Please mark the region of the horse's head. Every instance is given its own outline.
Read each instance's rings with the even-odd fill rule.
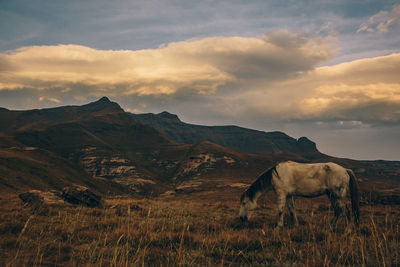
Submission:
[[[246,192],[243,193],[240,200],[240,207],[239,216],[240,220],[244,222],[248,220],[252,214],[253,211],[256,207],[256,201],[253,200],[255,199],[251,199],[246,190]]]

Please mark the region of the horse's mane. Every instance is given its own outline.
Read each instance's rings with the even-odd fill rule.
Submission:
[[[245,196],[248,196],[251,201],[253,201],[255,196],[257,192],[263,191],[271,186],[272,174],[275,172],[277,175],[276,166],[275,164],[274,166],[269,169],[259,176],[241,196],[241,202]]]

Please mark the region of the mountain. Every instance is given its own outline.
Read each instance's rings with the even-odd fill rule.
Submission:
[[[144,152],[142,156],[132,156],[133,151],[138,154],[142,150],[150,153],[154,149],[165,146],[173,147],[172,143],[163,137],[155,130],[148,126],[134,122],[117,104],[104,97],[97,101],[83,106],[69,106],[46,109],[22,111],[12,111],[5,109],[0,109],[0,147],[2,151],[1,161],[7,162],[2,169],[1,184],[6,188],[9,184],[16,191],[24,188],[27,180],[33,189],[40,189],[43,183],[38,180],[48,176],[47,183],[53,186],[69,183],[91,184],[98,184],[98,180],[109,182],[112,181],[112,175],[104,175],[97,170],[90,172],[86,164],[89,157],[93,163],[97,159],[104,164],[118,169],[117,161],[123,161],[128,165],[135,165],[134,171],[137,176],[149,177],[153,175],[149,167],[135,161],[146,161]],[[113,183],[117,189],[121,187],[119,183]],[[36,155],[30,155],[34,150]],[[31,165],[33,168],[24,168]],[[97,180],[92,177],[101,177]],[[36,167],[38,174],[34,172]],[[57,170],[52,172],[51,168]],[[56,158],[60,159],[55,163]]]
[[[180,120],[177,115],[171,114],[167,112],[163,112],[158,114],[146,113],[148,114],[130,114],[137,121],[149,125],[157,130],[169,139],[174,141],[188,144],[192,144],[204,141],[208,141],[226,147],[231,148],[246,153],[253,153],[272,156],[285,155],[293,157],[300,156],[308,158],[318,156],[321,154],[317,149],[315,143],[311,141],[306,137],[302,137],[297,140],[281,132],[266,132],[249,129],[236,126],[204,126],[185,123]]]
[[[164,111],[158,114],[146,113],[148,114],[130,114],[137,121],[155,128],[166,137],[171,140],[188,144],[200,142],[212,142],[221,146],[245,153],[257,154],[270,157],[269,162],[277,162],[290,159],[300,162],[335,162],[341,165],[354,170],[357,176],[364,181],[360,185],[365,191],[378,190],[394,192],[400,195],[400,162],[396,161],[364,161],[333,157],[319,152],[315,143],[310,140],[306,137],[302,137],[297,140],[281,132],[266,132],[249,129],[236,126],[206,126],[189,124],[181,121],[178,116]]]
[[[35,189],[50,188],[58,188],[69,183],[76,183],[94,187],[99,183],[105,183],[120,190],[121,184],[133,192],[146,193],[159,193],[179,182],[201,175],[203,177],[217,177],[221,173],[234,174],[238,177],[248,175],[255,176],[267,165],[272,163],[272,159],[266,156],[248,155],[210,143],[184,144],[169,140],[151,126],[137,121],[121,109],[119,105],[104,97],[99,100],[82,106],[67,106],[48,109],[15,111],[0,108],[0,143],[2,167],[0,181],[0,189],[19,191],[28,187]],[[255,166],[250,172],[242,166]],[[208,159],[203,162],[197,160],[203,157]]]
[[[0,108],[0,191],[20,192],[29,189],[49,190],[58,189],[73,183],[83,185],[105,194],[128,194],[156,195],[166,192],[174,193],[210,190],[220,195],[223,190],[236,188],[236,193],[253,180],[263,171],[278,162],[290,159],[302,162],[313,162],[332,161],[354,170],[357,176],[367,181],[365,188],[373,186],[385,188],[389,186],[394,190],[400,187],[400,162],[376,161],[358,161],[331,157],[318,152],[315,143],[304,137],[297,140],[281,132],[264,132],[233,126],[207,126],[193,125],[181,122],[177,116],[169,113],[135,115],[125,112],[118,104],[104,97],[97,101],[81,106],[65,106],[56,108],[16,111]]]

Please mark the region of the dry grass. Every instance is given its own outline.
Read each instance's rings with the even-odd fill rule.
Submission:
[[[325,203],[315,205],[308,202],[300,203],[297,208],[300,221],[300,227],[292,227],[288,219],[286,229],[273,230],[277,210],[273,204],[262,204],[251,221],[243,225],[237,219],[237,202],[211,202],[201,201],[113,199],[107,201],[113,207],[102,209],[78,207],[56,207],[33,209],[22,205],[17,198],[1,199],[0,222],[0,266],[246,266],[344,266],[400,266],[400,212],[396,206],[364,206],[361,211],[362,218],[359,230],[349,227],[342,221],[335,230],[328,225],[332,215]]]

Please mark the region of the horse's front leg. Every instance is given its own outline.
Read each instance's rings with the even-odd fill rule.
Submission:
[[[278,227],[282,227],[284,223],[284,211],[286,204],[286,194],[281,193],[279,194],[278,195],[278,220],[277,225]]]
[[[299,225],[297,216],[295,210],[293,197],[291,196],[287,198],[287,203],[289,210],[291,216],[296,227],[297,226]]]
[[[331,205],[333,209],[334,213],[334,217],[332,220],[331,224],[334,226],[335,226],[339,218],[342,214],[344,210],[344,206],[343,200],[342,200],[336,196],[331,194],[330,197]]]

